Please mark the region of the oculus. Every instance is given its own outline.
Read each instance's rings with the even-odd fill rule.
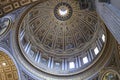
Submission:
[[[62,2],[60,4],[59,2],[56,6],[54,10],[54,14],[57,19],[63,21],[67,20],[71,17],[73,12],[72,8],[68,3]]]

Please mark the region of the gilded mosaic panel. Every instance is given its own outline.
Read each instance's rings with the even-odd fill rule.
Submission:
[[[13,62],[10,58],[11,57],[8,57],[5,53],[0,51],[0,80],[18,80],[18,77],[17,70]]]
[[[4,16],[6,14],[19,8],[27,5],[35,2],[39,1],[43,2],[41,1],[46,1],[44,0],[0,0],[0,17]]]

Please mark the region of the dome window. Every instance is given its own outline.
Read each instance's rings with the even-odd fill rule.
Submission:
[[[75,68],[75,63],[73,62],[69,62],[69,68],[71,69]]]
[[[103,42],[105,42],[105,35],[103,33],[102,38]]]
[[[97,55],[99,52],[98,48],[96,47],[94,50],[95,55]]]
[[[88,63],[88,59],[89,58],[85,57],[84,56],[83,61],[84,64]]]

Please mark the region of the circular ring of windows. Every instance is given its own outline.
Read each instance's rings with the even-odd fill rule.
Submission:
[[[52,56],[48,54],[47,57],[45,56],[44,55],[45,52],[38,49],[39,48],[34,48],[34,47],[30,40],[27,40],[25,34],[25,30],[21,28],[19,31],[20,35],[19,33],[19,39],[20,37],[19,41],[20,47],[27,60],[33,65],[37,68],[45,72],[56,75],[62,75],[62,76],[66,75],[70,75],[77,74],[84,71],[93,65],[99,58],[102,53],[102,52],[104,49],[107,38],[106,32],[104,28],[105,26],[101,24],[101,25],[99,26],[104,27],[99,29],[100,30],[97,34],[97,38],[95,39],[94,43],[91,43],[91,45],[86,51],[80,52],[83,53],[82,55],[79,53],[77,53],[81,55],[77,55],[76,55],[72,57],[68,57],[64,58],[66,57],[57,58],[54,56]]]

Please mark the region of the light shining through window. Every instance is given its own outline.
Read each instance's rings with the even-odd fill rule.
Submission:
[[[105,42],[105,35],[103,33],[102,38],[103,42]]]
[[[68,12],[68,10],[66,9],[59,9],[59,13],[61,16],[65,16]]]
[[[97,55],[99,52],[98,48],[96,47],[94,50],[95,55]]]
[[[84,56],[83,61],[84,64],[88,63],[88,59],[89,58],[85,57]]]
[[[70,70],[71,69],[75,68],[75,63],[74,62],[70,62],[69,65]]]

